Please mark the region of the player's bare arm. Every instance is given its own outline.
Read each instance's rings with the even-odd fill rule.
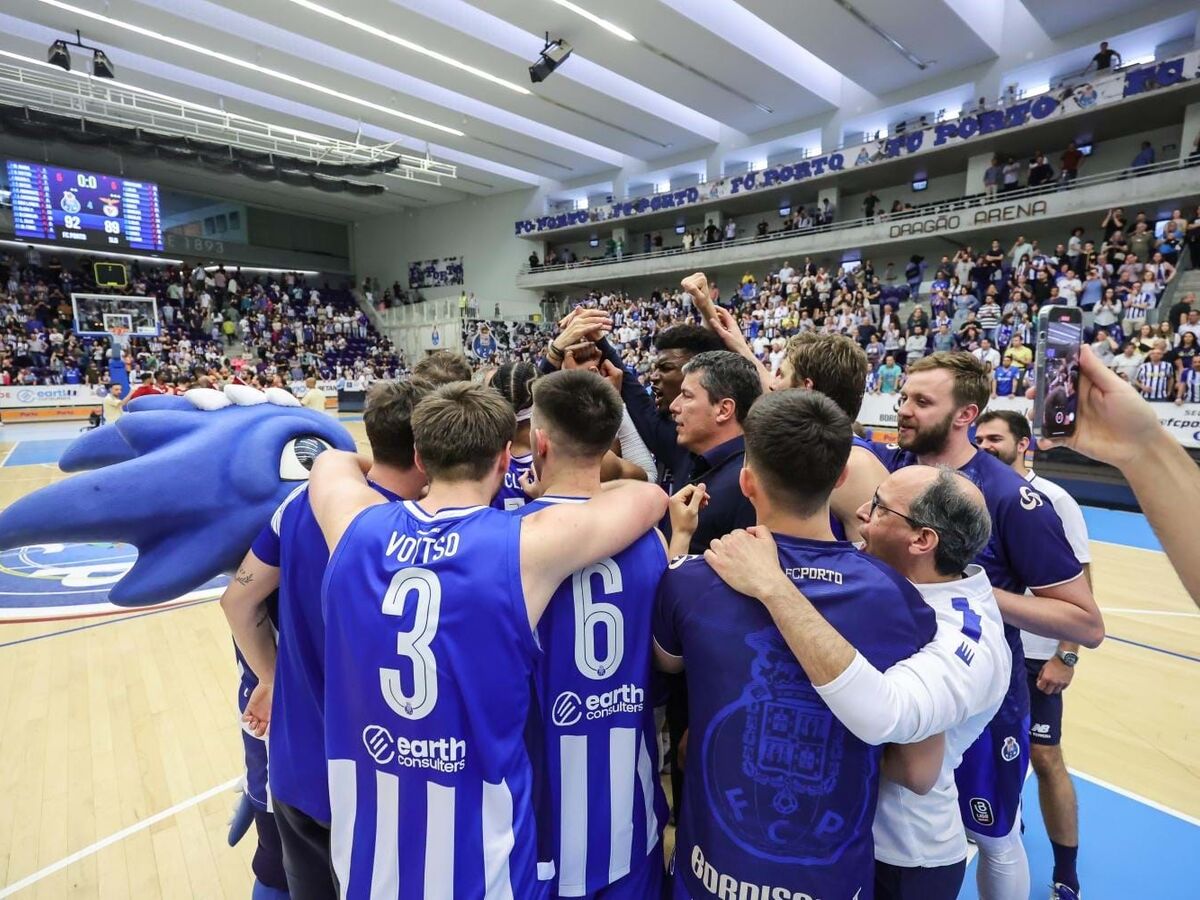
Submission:
[[[1082,574],[1067,583],[1043,588],[1032,588],[1034,596],[1014,593],[996,588],[995,593],[1002,615],[1006,623],[1043,636],[1080,644],[1091,649],[1098,647],[1105,637],[1103,617],[1097,605],[1087,580]]]
[[[907,744],[890,744],[885,747],[882,765],[882,774],[889,780],[919,795],[927,794],[935,785],[940,774],[945,750],[944,734],[937,734],[917,743]]]
[[[357,454],[344,451],[328,450],[318,456],[313,466],[308,491],[313,513],[324,535],[330,552],[334,550],[352,521],[364,509],[387,502],[383,496],[369,486],[364,473],[369,470],[369,464],[364,468],[365,460]]]
[[[255,734],[261,737],[266,731],[270,716],[270,705],[275,671],[276,649],[273,626],[268,617],[266,600],[279,585],[279,569],[260,560],[253,552],[249,550],[219,601],[228,622],[236,644],[259,682],[243,717]]]
[[[866,448],[855,446],[851,450],[847,464],[845,478],[833,491],[830,498],[830,509],[844,527],[847,540],[856,542],[860,537],[860,522],[856,513],[865,504],[869,504],[876,491],[887,475],[887,471],[880,461]]]
[[[667,496],[657,486],[622,480],[583,504],[555,505],[524,518],[521,524],[521,561],[522,583],[531,625],[535,626],[558,585],[574,571],[619,552],[653,527],[667,509]]]

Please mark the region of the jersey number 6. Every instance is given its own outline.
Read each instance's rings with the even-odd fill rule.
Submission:
[[[413,613],[412,631],[397,633],[397,654],[410,660],[412,668],[412,691],[405,692],[398,669],[380,668],[380,684],[383,696],[389,707],[399,715],[412,720],[421,719],[433,711],[437,701],[437,667],[430,646],[438,627],[441,599],[441,586],[436,574],[416,566],[399,570],[393,577],[382,601],[382,612],[387,615],[404,616],[411,598]]]
[[[599,575],[605,595],[622,591],[622,577],[617,564],[610,558],[573,573],[572,580],[575,615],[575,659],[578,670],[585,676],[594,680],[606,678],[619,666],[623,656],[623,619],[621,611],[616,605],[592,600],[592,578]],[[603,627],[605,634],[605,653],[603,658],[597,658],[597,627]]]

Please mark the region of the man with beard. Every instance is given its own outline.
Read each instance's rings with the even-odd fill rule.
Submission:
[[[866,550],[914,583],[938,620],[934,638],[917,653],[880,673],[780,569],[774,538],[762,528],[736,532],[714,543],[705,556],[721,578],[737,590],[768,604],[780,596],[785,603],[768,606],[788,645],[831,711],[855,736],[869,744],[911,743],[945,731],[945,754],[934,789],[924,797],[900,785],[887,768],[889,748],[874,821],[876,900],[953,900],[958,896],[966,867],[967,845],[953,773],[963,754],[993,717],[1004,697],[1011,657],[992,588],[980,566],[970,564],[989,538],[991,522],[982,494],[969,480],[946,468],[911,466],[888,476],[859,512]]]
[[[891,472],[915,463],[953,467],[976,483],[984,495],[992,521],[992,535],[977,559],[995,588],[1013,658],[1009,690],[1000,711],[965,755],[956,775],[964,823],[981,851],[977,879],[981,900],[1026,900],[1030,892],[1028,862],[1020,836],[1020,795],[1028,760],[1029,696],[1018,629],[1024,628],[1049,637],[1095,647],[1104,639],[1103,620],[1058,518],[1047,498],[1001,462],[971,445],[969,429],[990,398],[989,377],[983,365],[967,352],[938,352],[915,363],[901,392],[898,410],[899,446],[875,445],[878,457]]]
[[[1053,885],[1058,897],[1073,898],[1080,894],[1076,862],[1079,841],[1077,801],[1060,745],[1063,709],[1063,691],[1070,685],[1079,656],[1079,643],[1058,641],[1022,631],[1022,642],[1025,654],[1031,713],[1030,742],[1031,762],[1038,779],[1040,806],[1054,855]],[[1013,410],[986,411],[976,422],[976,445],[996,457],[1050,499],[1090,585],[1090,552],[1086,524],[1078,503],[1061,487],[1028,469],[1024,459],[1032,439],[1028,419]]]

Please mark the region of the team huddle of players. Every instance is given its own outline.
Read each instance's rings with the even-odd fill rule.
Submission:
[[[285,871],[273,873],[260,845],[255,874],[298,897],[501,898],[571,897],[784,900],[957,897],[964,875],[968,832],[980,848],[979,892],[987,900],[1029,897],[1029,872],[1021,843],[1019,799],[1029,755],[1029,694],[1018,629],[1094,647],[1104,636],[1099,613],[1051,502],[995,455],[975,449],[967,432],[991,394],[987,374],[969,354],[938,353],[914,366],[899,403],[900,446],[871,445],[852,434],[853,410],[829,398],[862,395],[866,370],[840,335],[806,336],[822,366],[788,372],[740,414],[746,451],[738,482],[758,525],[715,539],[703,554],[668,560],[664,489],[611,464],[625,405],[611,381],[584,367],[531,378],[507,365],[485,386],[446,353],[429,358],[408,382],[376,384],[364,418],[373,460],[327,450],[258,538],[222,601],[247,668],[261,677],[244,701],[246,729],[269,736],[269,788]],[[685,673],[687,736],[675,752],[684,777],[674,796],[675,850],[664,863],[663,834],[670,814],[659,776],[659,672]],[[1055,884],[1055,897],[1074,897],[1078,882]]]

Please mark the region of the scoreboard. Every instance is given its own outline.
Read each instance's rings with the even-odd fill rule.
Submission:
[[[8,160],[7,171],[13,209],[14,232],[19,239],[56,241],[89,249],[163,251],[163,241],[158,186],[152,183],[128,180],[112,176]]]

